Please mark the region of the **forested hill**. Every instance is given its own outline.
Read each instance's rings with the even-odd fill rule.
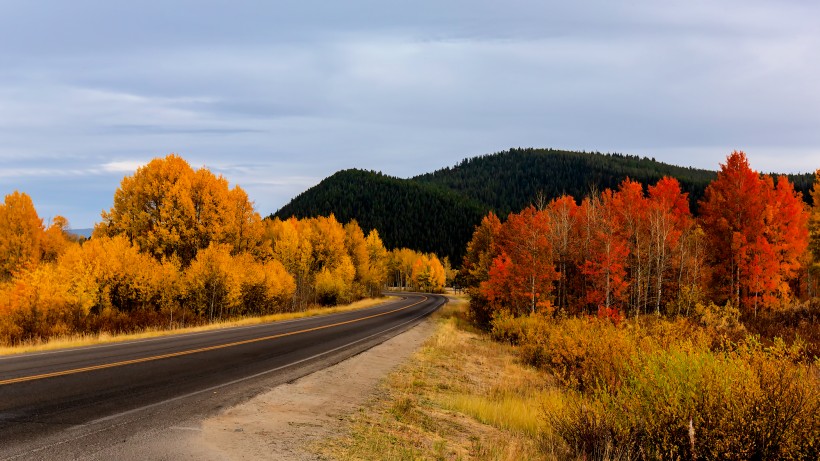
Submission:
[[[645,186],[655,183],[664,176],[675,177],[681,184],[684,191],[689,193],[692,209],[696,210],[698,200],[702,197],[707,185],[716,178],[716,171],[677,166],[656,161],[650,158],[627,155],[576,152],[547,149],[513,149],[504,152],[466,159],[454,167],[445,168],[413,178],[417,182],[436,185],[456,191],[481,203],[503,217],[511,212],[517,212],[532,203],[540,191],[548,200],[567,193],[580,201],[593,190],[616,189],[623,180],[628,177],[641,183]],[[788,175],[807,201],[814,178],[813,174]]]
[[[715,171],[676,166],[637,156],[564,151],[549,149],[513,149],[503,152],[466,159],[457,165],[409,179],[400,179],[373,172],[350,170],[338,172],[297,197],[274,215],[283,218],[293,216],[304,217],[334,213],[339,220],[357,219],[362,227],[378,229],[387,247],[405,246],[450,257],[454,265],[459,265],[473,228],[487,211],[494,210],[502,219],[510,212],[517,212],[534,202],[539,192],[548,200],[563,194],[570,194],[579,200],[593,190],[614,189],[628,177],[648,186],[664,176],[676,177],[689,194],[694,210],[706,187],[717,176]],[[788,176],[808,202],[813,174]]]
[[[298,196],[273,215],[285,219],[291,216],[303,218],[333,213],[339,221],[346,222],[355,218],[364,230],[378,229],[386,248],[405,247],[450,257],[454,264],[460,264],[466,243],[471,237],[475,224],[479,222],[487,208],[451,191],[409,180],[392,177],[380,173],[352,169],[340,171]]]
[[[571,195],[580,201],[593,190],[615,189],[627,177],[640,182],[645,185],[654,183],[664,176],[673,176],[679,180],[684,191],[689,193],[694,205],[703,194],[706,185],[716,177],[715,171],[681,167],[658,162],[653,159],[625,155],[575,152],[546,149],[512,149],[504,152],[466,159],[457,165],[413,178],[414,181],[446,187],[478,200],[501,216],[518,211],[530,204],[540,192],[549,199],[565,194]]]

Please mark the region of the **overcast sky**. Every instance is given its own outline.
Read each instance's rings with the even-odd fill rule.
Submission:
[[[121,178],[154,157],[178,152],[195,167],[206,166],[246,189],[264,216],[276,210],[294,196],[341,168],[357,167],[407,177],[454,164],[464,158],[516,147],[545,147],[636,154],[678,164],[715,169],[733,149],[746,150],[754,168],[765,171],[804,172],[820,168],[820,5],[811,1],[504,1],[223,1],[4,1],[0,1],[0,195],[18,189],[31,194],[42,218],[64,214],[75,228],[90,227],[108,207]]]

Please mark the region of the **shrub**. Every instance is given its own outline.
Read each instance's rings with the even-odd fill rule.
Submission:
[[[545,417],[553,433],[559,436],[571,454],[589,459],[817,459],[820,445],[820,383],[816,364],[806,363],[801,343],[788,345],[781,339],[766,347],[756,336],[748,336],[738,343],[714,350],[710,349],[711,337],[700,330],[688,331],[692,324],[659,320],[639,326],[634,324],[621,328],[580,319],[553,322],[538,345],[543,363],[569,387],[566,408],[545,410]]]

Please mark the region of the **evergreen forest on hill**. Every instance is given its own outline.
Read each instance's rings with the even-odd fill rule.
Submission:
[[[293,216],[303,218],[333,213],[342,223],[356,219],[362,228],[378,228],[387,248],[408,247],[447,256],[455,266],[460,265],[466,244],[474,228],[488,211],[493,211],[503,219],[511,212],[518,212],[541,197],[547,201],[565,194],[580,200],[591,192],[617,188],[627,177],[642,184],[644,188],[665,176],[675,177],[680,183],[683,191],[688,193],[692,210],[697,214],[697,202],[702,196],[707,185],[716,178],[716,171],[677,166],[657,161],[651,158],[628,155],[578,152],[549,149],[517,149],[466,159],[459,164],[409,179],[394,178],[380,173],[360,170],[342,170],[303,193],[272,215],[284,219]],[[788,175],[789,179],[808,203],[814,174]]]
[[[343,223],[354,219],[365,228],[377,228],[387,247],[392,248],[406,247],[449,257],[455,264],[459,263],[474,227],[488,210],[486,206],[450,190],[410,180],[395,178],[375,172],[351,169],[340,171],[300,195],[272,216],[281,218],[315,216],[332,214]]]

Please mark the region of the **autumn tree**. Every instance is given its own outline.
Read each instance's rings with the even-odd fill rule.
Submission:
[[[72,333],[77,322],[82,318],[78,315],[76,301],[68,291],[64,280],[52,265],[41,264],[36,266],[31,266],[18,272],[13,280],[0,284],[0,342],[4,344],[17,344],[23,341],[33,341],[54,335]]]
[[[688,316],[692,308],[704,300],[708,274],[706,267],[706,240],[703,228],[694,219],[684,230],[679,241],[679,250],[677,257],[675,278],[677,278],[676,295],[673,301],[676,314],[683,314]]]
[[[368,256],[368,261],[367,276],[363,278],[363,284],[369,296],[377,296],[386,284],[388,275],[388,253],[377,230],[373,229],[368,234],[365,239],[365,245]]]
[[[241,296],[241,277],[234,267],[230,247],[225,244],[213,244],[198,253],[196,257],[185,271],[185,296],[188,304],[196,314],[205,317],[210,321],[221,318],[226,314],[231,315],[230,309],[239,303]]]
[[[172,283],[171,280],[157,280],[152,276],[157,272],[160,264],[149,255],[142,253],[125,238],[119,236],[112,238],[102,237],[89,240],[84,245],[71,247],[59,260],[58,266],[62,279],[66,281],[69,293],[76,298],[79,306],[85,315],[92,313],[98,314],[107,310],[115,310],[119,312],[130,312],[140,309],[155,309],[153,292],[163,283]]]
[[[333,214],[326,217],[318,217],[310,219],[312,230],[311,234],[316,275],[314,285],[318,303],[325,305],[332,305],[347,301],[353,298],[352,286],[357,272],[346,246],[346,235],[343,225],[336,220]]]
[[[489,301],[480,288],[481,283],[489,281],[490,271],[497,250],[496,241],[501,230],[502,224],[495,214],[490,212],[475,229],[466,251],[459,274],[459,278],[463,282],[470,297],[470,315],[478,325],[487,326],[493,317]]]
[[[30,198],[27,194],[16,191],[5,196],[4,204],[0,204],[0,280],[8,279],[17,271],[27,266],[32,266],[39,262],[41,255],[41,245],[43,238],[43,222],[39,217]]]
[[[256,259],[249,253],[243,253],[232,257],[232,267],[236,274],[239,287],[239,296],[233,299],[235,303],[229,307],[231,316],[244,315],[263,315],[283,311],[282,307],[290,304],[295,288],[294,278],[290,275],[279,261],[273,260],[261,262]]]
[[[626,243],[628,253],[626,269],[627,274],[629,306],[637,313],[645,312],[649,297],[649,291],[654,247],[650,243],[648,214],[649,204],[644,194],[643,187],[639,182],[627,178],[619,186],[618,190],[613,193],[611,202],[607,204],[617,215],[617,222],[620,227],[620,234]],[[607,302],[606,307],[611,307]]]
[[[629,245],[622,221],[623,216],[616,208],[615,194],[608,189],[599,194],[586,198],[581,205],[580,215],[583,220],[582,226],[585,231],[584,239],[585,243],[584,260],[581,271],[587,278],[586,302],[595,308],[622,309],[628,285],[627,272]]]
[[[812,206],[810,214],[809,226],[810,232],[810,240],[809,247],[812,259],[811,268],[809,272],[809,290],[812,290],[820,273],[820,168],[815,173],[815,180],[811,191],[812,201]],[[810,291],[809,295],[814,294]]]
[[[294,309],[303,309],[312,293],[313,281],[314,255],[312,239],[312,228],[308,222],[292,218],[283,221],[278,218],[266,220],[265,238],[272,249],[273,258],[281,262],[289,274],[294,278],[295,284],[294,297],[291,304]]]
[[[571,295],[571,288],[573,281],[577,279],[578,272],[577,268],[579,255],[577,238],[576,234],[579,230],[579,221],[578,206],[574,198],[568,195],[564,195],[553,200],[547,205],[546,211],[549,217],[550,229],[548,236],[552,249],[558,277],[556,285],[555,302],[557,310],[568,311],[575,300]]]
[[[416,261],[417,255],[415,251],[405,248],[395,249],[390,252],[388,267],[393,275],[393,283],[395,287],[401,290],[411,288],[412,284],[412,275],[413,265]]]
[[[413,263],[411,273],[411,277],[415,289],[427,292],[443,290],[446,281],[445,269],[436,255],[432,254],[418,254]]]
[[[344,225],[345,235],[345,244],[352,263],[355,269],[354,286],[353,288],[354,296],[364,296],[365,287],[371,284],[372,275],[370,269],[370,257],[364,233],[361,228],[355,220],[352,220]]]
[[[72,242],[68,236],[68,219],[58,215],[52,219],[52,223],[46,228],[42,236],[41,247],[41,260],[47,262],[56,262],[61,254],[63,254]]]
[[[262,243],[265,226],[262,224],[260,215],[256,211],[254,205],[250,200],[246,192],[238,186],[234,186],[227,194],[229,216],[225,219],[228,223],[224,241],[232,246],[234,253],[241,253],[246,252],[258,256],[262,255],[260,246]]]
[[[507,220],[502,226],[497,243],[498,253],[491,266],[489,280],[482,285],[483,294],[494,304],[499,307],[504,305],[518,312],[527,311],[534,313],[537,308],[552,310],[551,298],[553,283],[558,277],[554,263],[553,249],[549,238],[550,230],[550,222],[548,213],[531,206],[516,214],[510,214]]]
[[[215,175],[205,168],[195,170],[181,157],[171,154],[164,158],[157,158],[137,170],[134,175],[125,177],[115,194],[113,207],[107,212],[102,212],[102,222],[95,228],[95,236],[108,236],[123,235],[142,250],[158,258],[177,256],[186,267],[196,256],[197,252],[213,243],[228,243],[234,254],[255,248],[261,235],[260,220],[244,192],[238,186],[231,190],[226,179]]]
[[[799,259],[808,246],[807,213],[793,187],[785,177],[778,178],[777,183],[769,176],[759,174],[751,169],[744,153],[735,151],[722,166],[717,179],[708,186],[700,207],[703,226],[708,244],[708,261],[712,267],[711,288],[718,300],[729,301],[755,314],[762,307],[771,307],[788,301],[790,294],[789,281],[795,276],[799,266]]]
[[[653,266],[652,270],[655,311],[658,316],[661,312],[661,304],[664,297],[664,286],[668,283],[672,283],[679,288],[681,281],[676,279],[674,261],[683,258],[681,240],[684,235],[691,227],[693,222],[689,207],[689,201],[687,195],[681,191],[679,182],[675,178],[664,177],[654,185],[649,186],[648,190],[649,194],[647,215],[648,233]]]

